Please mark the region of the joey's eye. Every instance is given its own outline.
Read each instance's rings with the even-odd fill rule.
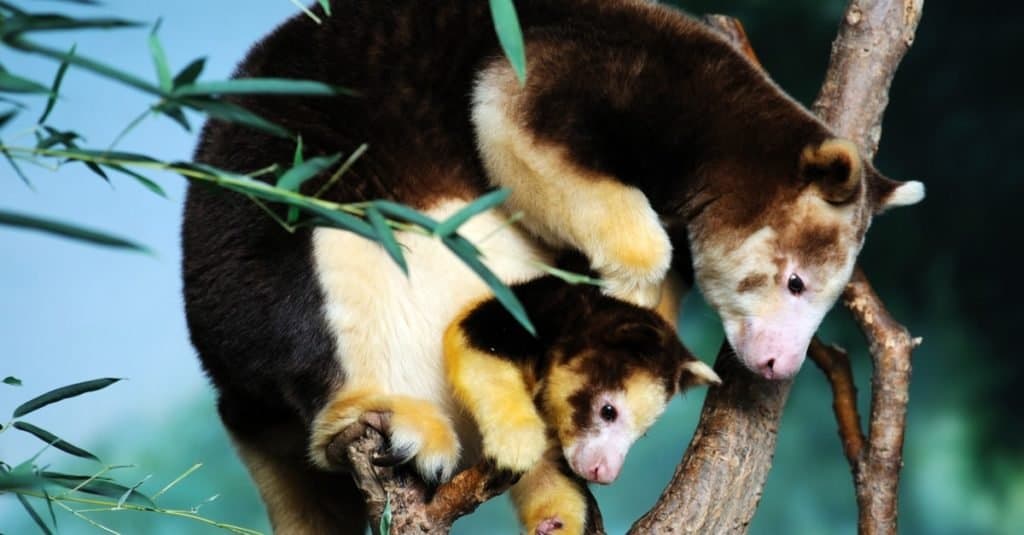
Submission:
[[[805,289],[804,281],[796,274],[792,274],[788,280],[787,286],[789,291],[794,295],[799,295],[803,293]]]
[[[601,407],[600,414],[601,418],[607,422],[614,422],[617,418],[618,414],[616,409],[610,404],[606,404]]]

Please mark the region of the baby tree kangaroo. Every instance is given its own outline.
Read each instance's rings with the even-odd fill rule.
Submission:
[[[680,343],[673,328],[656,313],[602,294],[598,287],[570,284],[549,275],[512,288],[536,324],[537,337],[530,336],[493,298],[467,310],[447,330],[444,343],[447,374],[457,399],[474,418],[483,439],[483,454],[502,469],[524,474],[510,492],[521,522],[530,534],[583,533],[588,516],[587,482],[610,483],[617,478],[629,448],[655,421],[675,393],[691,386],[721,382],[713,370],[698,360]]]

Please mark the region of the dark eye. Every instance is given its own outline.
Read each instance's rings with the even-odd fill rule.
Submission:
[[[788,280],[787,286],[789,291],[794,295],[799,295],[803,293],[805,289],[804,281],[796,274],[792,274]]]
[[[614,422],[617,418],[618,414],[616,409],[610,404],[606,404],[601,407],[600,413],[600,417],[607,422]]]

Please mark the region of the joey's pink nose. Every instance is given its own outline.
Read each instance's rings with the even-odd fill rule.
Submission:
[[[611,467],[607,462],[601,462],[588,471],[588,479],[593,482],[601,484],[608,484],[613,482],[617,477],[619,472],[618,467]]]

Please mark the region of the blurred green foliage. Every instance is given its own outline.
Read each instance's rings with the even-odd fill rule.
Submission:
[[[1013,78],[1024,43],[1024,33],[1019,30],[1024,4],[1006,1],[978,3],[926,1],[918,38],[896,76],[876,164],[893,178],[924,180],[929,190],[924,204],[884,215],[875,222],[861,261],[894,315],[925,341],[916,353],[901,495],[901,532],[911,534],[1024,534],[1024,426],[1018,425],[1024,406],[1017,390],[1024,373],[1011,333],[1022,315],[1015,310],[1022,298],[1013,260],[1019,227],[1015,203],[1022,193],[1020,140],[1024,138],[1024,110]],[[855,533],[856,510],[850,474],[837,438],[826,380],[809,364],[796,381],[780,430],[778,452],[751,533]],[[208,515],[258,529],[267,529],[262,506],[218,422],[211,398],[178,408],[175,420],[157,422],[127,422],[111,436],[131,428],[132,440],[112,440],[93,449],[105,459],[136,461],[140,474],[184,470],[199,460],[206,464],[172,497],[194,504],[217,492],[222,497],[202,509]],[[722,12],[741,18],[763,63],[779,84],[801,101],[809,104],[818,90],[844,0],[721,0],[686,0],[678,3],[693,13]],[[703,391],[675,401],[656,427],[635,447],[619,483],[596,489],[610,533],[619,533],[652,504],[671,475],[695,425]],[[821,335],[852,350],[863,415],[867,415],[871,371],[863,342],[843,311],[829,316]],[[695,295],[684,308],[682,336],[705,361],[713,358],[722,336],[713,313]],[[507,500],[499,497],[456,525],[457,533],[514,533],[516,528]],[[126,533],[183,533],[180,521],[112,514],[106,521]],[[27,517],[22,525],[3,526],[20,535],[34,528]],[[66,526],[64,534],[86,530],[79,526]]]

